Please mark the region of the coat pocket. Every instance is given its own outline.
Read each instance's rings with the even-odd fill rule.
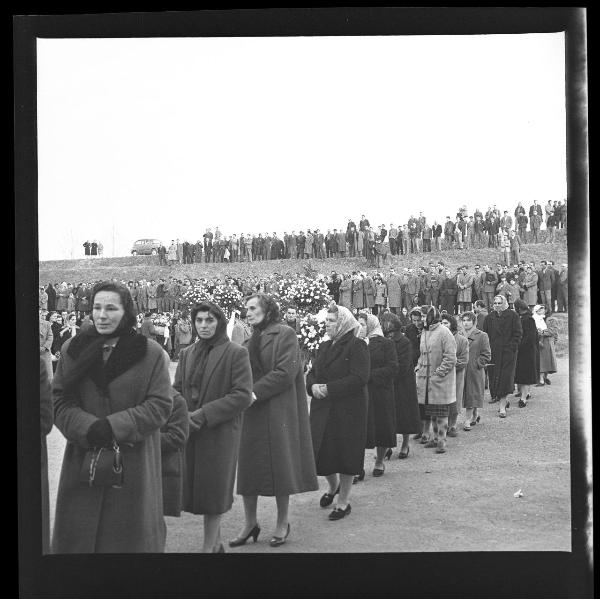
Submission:
[[[176,451],[171,451],[163,452],[161,457],[162,459],[162,476],[167,477],[171,476],[176,477],[181,476],[181,454],[180,449]]]

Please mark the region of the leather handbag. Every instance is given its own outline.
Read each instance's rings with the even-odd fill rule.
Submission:
[[[124,481],[123,460],[121,452],[117,443],[113,440],[113,447],[105,447],[95,448],[87,451],[84,458],[80,475],[80,481],[86,483],[91,487],[110,487],[118,489],[122,487]]]

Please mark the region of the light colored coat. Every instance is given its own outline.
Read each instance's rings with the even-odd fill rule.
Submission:
[[[524,292],[523,299],[528,306],[532,306],[537,304],[538,281],[538,277],[537,273],[533,272],[529,273],[526,272],[523,282],[523,284],[521,288]]]
[[[418,362],[416,375],[418,399],[420,404],[425,404],[425,397],[427,391],[427,403],[440,405],[453,403],[456,399],[456,342],[452,333],[439,323],[431,325],[429,330],[422,330],[420,345],[420,354]]]
[[[457,277],[457,282],[458,290],[457,301],[460,302],[470,303],[472,300],[472,286],[474,279],[473,274],[469,273],[464,274],[460,273]],[[460,287],[463,286],[464,288]]]
[[[469,345],[468,362],[465,371],[465,376],[463,400],[463,406],[466,408],[483,407],[483,401],[485,389],[485,365],[489,363],[491,358],[491,350],[488,335],[474,326],[467,335]]]
[[[399,308],[401,305],[401,281],[400,276],[396,274],[391,274],[387,280],[387,287],[388,303],[391,308]]]
[[[454,336],[456,343],[456,355],[457,359],[455,368],[456,370],[456,394],[457,408],[459,412],[462,406],[462,402],[464,390],[466,367],[469,360],[469,341],[465,336],[457,332]]]

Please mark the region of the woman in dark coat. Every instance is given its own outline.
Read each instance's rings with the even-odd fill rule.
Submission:
[[[456,276],[453,276],[449,270],[446,270],[446,276],[440,285],[440,292],[441,312],[445,311],[449,314],[453,315],[455,310],[456,299],[458,291]]]
[[[491,398],[491,403],[500,402],[499,415],[502,419],[506,417],[506,408],[510,405],[506,398],[514,389],[514,378],[518,348],[522,335],[522,329],[519,316],[514,311],[510,310],[505,296],[498,295],[493,298],[493,310],[485,319],[483,329],[488,335],[491,349],[491,364],[488,370],[489,386]]]
[[[53,425],[53,406],[50,382],[47,369],[43,360],[40,357],[40,422],[41,444],[41,493],[42,515],[42,553],[47,555],[50,551],[50,518],[49,495],[48,464],[47,446],[46,437],[51,432]]]
[[[93,292],[93,328],[65,342],[53,383],[55,425],[67,439],[58,490],[52,548],[53,553],[123,553],[164,552],[166,529],[163,513],[160,444],[160,428],[167,420],[172,409],[171,386],[167,361],[159,345],[135,332],[136,317],[128,290],[124,285],[107,281],[97,285]],[[124,483],[119,487],[90,485],[81,478],[87,467],[84,460],[87,451],[93,448],[111,448],[115,441],[120,447],[123,459]]]
[[[396,433],[401,434],[403,440],[398,456],[401,460],[407,458],[409,454],[409,444],[410,434],[415,433],[420,435],[422,428],[418,404],[412,347],[410,340],[401,332],[402,327],[400,318],[392,313],[385,313],[381,318],[381,324],[385,337],[394,341],[398,363],[398,372],[394,381]]]
[[[184,494],[183,511],[204,515],[204,535],[203,552],[223,552],[223,547],[220,538],[220,525],[222,514],[230,510],[233,502],[233,491],[242,424],[242,412],[251,405],[252,379],[247,350],[229,340],[226,333],[227,317],[217,305],[203,301],[191,310],[191,318],[198,335],[198,341],[181,352],[175,376],[173,387],[185,397],[189,414],[190,433],[185,452]]]
[[[189,420],[187,406],[185,399],[173,389],[172,393],[173,401],[173,408],[168,420],[160,429],[162,482],[163,492],[163,512],[165,516],[180,517],[183,502],[184,451],[189,435]]]
[[[391,455],[391,448],[396,446],[396,433],[394,380],[398,372],[397,359],[394,342],[384,337],[378,318],[372,314],[360,313],[358,320],[360,326],[359,337],[365,340],[368,345],[371,366],[368,384],[369,402],[368,407],[366,448],[371,449],[376,448],[376,455],[373,476],[377,477],[383,475],[385,469],[383,461],[389,450]]]
[[[45,290],[48,296],[47,307],[48,311],[52,312],[52,311],[56,310],[56,291],[54,286],[49,282]]]
[[[329,515],[329,520],[339,520],[351,512],[349,498],[354,476],[362,473],[364,464],[364,453],[367,431],[368,393],[367,387],[370,370],[370,359],[367,345],[356,336],[360,325],[348,309],[332,304],[328,310],[326,320],[326,331],[330,340],[323,342],[320,346],[312,369],[307,376],[307,391],[312,396],[310,417],[317,474],[326,477],[330,490],[322,496],[320,504],[323,508],[332,504],[335,495],[339,493],[337,506]]]
[[[519,407],[525,407],[530,397],[530,386],[535,385],[538,380],[539,375],[536,365],[538,361],[537,354],[539,350],[538,339],[538,331],[530,309],[524,300],[517,298],[514,303],[515,310],[520,318],[522,330],[522,336],[518,349],[514,380],[517,385],[518,392],[514,395],[519,398]]]
[[[284,543],[290,531],[288,519],[289,495],[318,490],[311,437],[306,390],[295,329],[280,323],[279,306],[271,296],[259,293],[246,299],[247,319],[253,330],[252,336],[245,343],[249,350],[252,373],[254,402],[244,415],[238,470],[237,493],[243,496],[246,522],[241,534],[229,544],[233,546],[244,544],[251,535],[255,540],[260,530],[257,520],[257,496],[275,496],[277,507],[277,524],[270,543],[274,548]]]

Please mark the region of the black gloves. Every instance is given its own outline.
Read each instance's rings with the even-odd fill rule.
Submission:
[[[89,428],[86,437],[88,442],[91,447],[100,447],[111,446],[114,437],[112,429],[109,422],[105,417],[94,422]]]

